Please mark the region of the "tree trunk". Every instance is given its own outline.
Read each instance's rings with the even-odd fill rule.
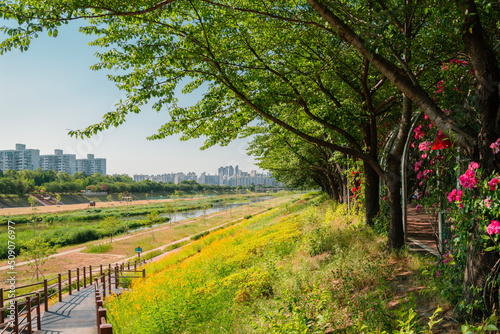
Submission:
[[[379,205],[379,176],[376,172],[368,163],[364,162],[365,184],[365,204],[366,212],[365,216],[367,226],[374,226],[374,219],[378,213],[380,208]]]
[[[388,156],[388,164],[386,176],[386,184],[388,192],[389,208],[389,225],[387,245],[387,249],[399,249],[403,247],[405,243],[403,223],[403,216],[401,204],[401,175],[400,171],[401,159],[396,157]]]
[[[485,252],[481,249],[478,249],[480,242],[480,235],[483,233],[477,229],[481,222],[476,222],[474,230],[467,248],[465,274],[462,291],[462,299],[466,305],[474,305],[478,301],[484,301],[485,310],[481,308],[474,308],[468,312],[466,309],[460,310],[460,315],[465,318],[474,318],[479,319],[490,314],[499,308],[499,295],[498,286],[486,286],[486,282],[492,273],[492,269],[500,258],[498,252]],[[486,291],[482,290],[486,287]]]

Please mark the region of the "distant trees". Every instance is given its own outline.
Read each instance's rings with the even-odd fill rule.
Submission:
[[[130,177],[125,175],[118,175],[116,176],[96,174],[89,176],[79,172],[72,175],[65,173],[52,171],[43,171],[39,168],[34,171],[26,170],[22,171],[8,170],[4,173],[0,173],[0,193],[5,194],[16,194],[20,195],[29,193],[33,191],[41,191],[51,193],[78,193],[82,190],[89,190],[93,192],[126,193],[140,193],[147,194],[152,192],[169,193],[174,194],[176,190],[185,193],[199,192],[203,191],[212,192],[226,191],[232,187],[226,186],[222,186],[199,184],[193,180],[186,180],[182,181],[177,185],[171,182],[167,183],[157,182],[147,180],[136,182]]]

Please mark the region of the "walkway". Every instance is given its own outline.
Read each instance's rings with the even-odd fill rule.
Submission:
[[[408,239],[407,243],[412,251],[423,252],[427,252],[439,257],[439,254],[434,236],[434,231],[431,224],[433,217],[427,215],[424,209],[417,210],[415,209],[416,205],[409,204],[407,207],[407,225]]]
[[[49,308],[49,311],[43,313],[41,325],[42,330],[35,331],[36,334],[80,334],[97,333],[94,288],[95,287],[91,286],[76,292],[63,298],[62,302],[59,302]]]

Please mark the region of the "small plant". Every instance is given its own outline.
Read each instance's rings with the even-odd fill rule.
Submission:
[[[35,275],[38,282],[40,276],[44,277],[43,274],[43,266],[49,257],[49,256],[57,252],[52,246],[51,248],[49,243],[43,238],[39,236],[32,238],[24,243],[25,248],[21,253],[25,260],[30,262],[28,264],[34,271],[33,277]]]
[[[106,244],[101,244],[89,245],[86,247],[84,252],[88,253],[92,253],[99,254],[105,253],[112,249],[112,244],[110,243],[104,243]]]

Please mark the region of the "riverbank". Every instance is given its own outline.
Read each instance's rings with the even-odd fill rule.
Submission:
[[[109,242],[109,239],[84,243],[76,246],[61,247],[56,254],[49,259],[44,266],[44,276],[50,277],[63,271],[85,265],[93,265],[110,262],[116,262],[134,256],[136,247],[141,246],[144,252],[187,237],[195,236],[199,233],[214,227],[222,225],[230,221],[236,222],[257,212],[271,208],[298,197],[300,195],[294,195],[278,197],[268,201],[258,202],[238,207],[231,210],[223,211],[200,217],[191,218],[170,224],[168,223],[149,229],[114,237],[111,248],[102,253],[86,253],[87,246]],[[23,262],[22,257],[17,258],[17,281],[19,285],[32,283],[33,270]],[[8,270],[0,270],[3,285]],[[0,267],[6,266],[8,261],[0,261]],[[169,250],[165,247],[164,251]]]

